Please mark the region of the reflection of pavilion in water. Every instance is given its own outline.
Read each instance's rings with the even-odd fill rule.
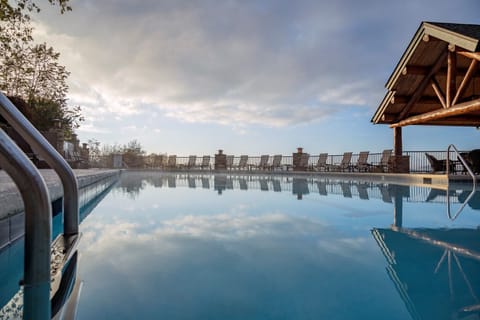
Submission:
[[[144,187],[151,185],[157,188],[190,188],[213,189],[219,194],[229,190],[255,190],[277,192],[289,192],[301,199],[306,195],[312,195],[317,194],[323,196],[334,195],[365,200],[378,199],[388,203],[393,203],[396,194],[400,194],[405,202],[418,202],[447,203],[446,191],[416,186],[405,186],[391,185],[379,182],[351,181],[344,181],[322,177],[314,177],[261,175],[191,174],[157,173],[153,172],[143,173],[137,172],[131,173],[127,172],[122,175],[121,181],[118,187],[135,198]],[[451,203],[463,203],[470,192],[462,189],[450,191],[449,198]],[[480,192],[467,202],[472,209],[480,209]]]
[[[447,229],[403,228],[402,223],[403,211],[402,196],[394,196],[394,218],[391,228],[373,228],[372,234],[388,263],[387,272],[413,319],[480,319],[480,228]],[[471,202],[467,203],[473,208]]]
[[[472,314],[477,316],[469,319],[480,319],[480,230],[476,229],[399,229],[374,229],[372,233],[388,262],[387,271],[413,319],[460,319]]]

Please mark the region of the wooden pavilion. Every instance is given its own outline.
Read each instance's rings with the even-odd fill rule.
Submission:
[[[391,168],[395,172],[409,172],[409,159],[402,155],[402,127],[409,125],[431,125],[480,127],[480,72],[478,66],[480,62],[480,25],[427,22],[422,22],[417,31],[385,85],[388,91],[371,120],[375,124],[388,124],[394,131],[394,155]]]

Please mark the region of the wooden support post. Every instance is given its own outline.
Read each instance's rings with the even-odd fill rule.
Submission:
[[[394,219],[393,226],[391,227],[398,228],[402,228],[403,224],[403,199],[402,195],[397,192],[396,193],[394,197]]]
[[[394,130],[394,155],[397,156],[401,156],[403,152],[402,137],[402,132],[401,127],[395,127]]]
[[[457,62],[456,61],[456,52],[452,51],[448,50],[447,65],[447,69],[446,92],[446,107],[449,108],[452,104],[453,98],[455,97],[456,87],[456,72],[457,74],[456,66]]]

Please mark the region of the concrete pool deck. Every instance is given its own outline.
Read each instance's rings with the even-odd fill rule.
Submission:
[[[18,189],[12,179],[7,175],[5,171],[0,170],[0,219],[16,214],[23,211],[23,201]],[[77,177],[78,187],[80,189],[107,178],[119,174],[120,170],[88,169],[78,169],[73,171]],[[52,202],[62,197],[63,195],[63,190],[61,182],[54,170],[48,169],[42,169],[40,171],[46,183],[50,196]]]

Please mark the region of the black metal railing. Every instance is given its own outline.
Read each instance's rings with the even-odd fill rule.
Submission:
[[[203,162],[203,156],[197,156],[193,165],[190,160],[190,156],[177,156],[175,162],[169,164],[168,159],[168,155],[158,156],[155,160],[145,156],[138,166],[129,165],[129,168],[144,168],[170,170],[213,170],[215,163],[215,157],[210,154],[210,160],[207,166],[202,166]],[[439,160],[443,160],[447,159],[447,151],[430,150],[424,151],[414,151],[404,151],[403,155],[409,157],[410,173],[432,173],[432,167],[425,154],[431,155]],[[241,157],[234,155],[232,164],[227,166],[227,170],[248,170],[252,171],[259,170],[261,155],[248,156],[247,166],[239,167]],[[329,154],[326,161],[327,166],[331,167],[335,172],[335,166],[341,164],[344,154]],[[293,159],[292,155],[283,155],[280,164],[275,170],[291,170],[293,163]],[[374,167],[379,166],[382,158],[382,152],[373,152],[368,154],[367,163]],[[96,160],[95,163],[91,163],[91,167],[112,167],[112,162],[108,156]],[[450,159],[454,164],[454,173],[464,173],[464,169],[460,162],[456,161],[456,155],[450,151]],[[308,164],[309,169],[315,168],[319,158],[319,154],[310,154]],[[350,165],[347,171],[354,171],[359,157],[359,153],[353,153],[351,158]],[[266,167],[272,169],[274,156],[270,154]]]

